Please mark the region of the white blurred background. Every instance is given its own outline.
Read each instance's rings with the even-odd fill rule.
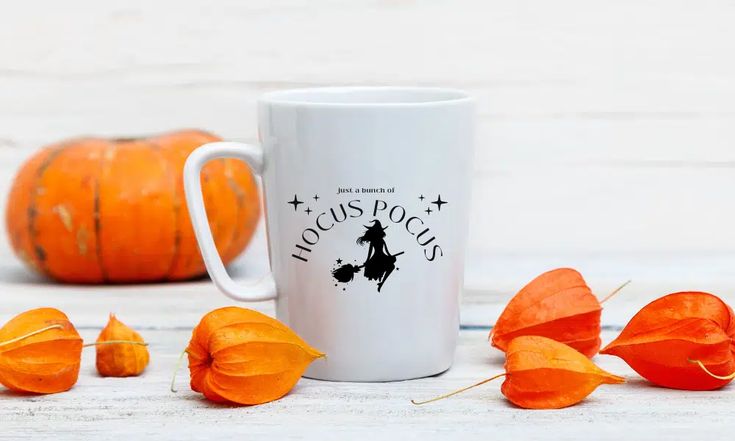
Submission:
[[[491,289],[498,280],[522,283],[540,271],[562,265],[577,266],[586,276],[705,285],[716,279],[735,287],[735,5],[732,1],[628,0],[615,2],[578,0],[464,1],[355,0],[351,1],[282,0],[128,0],[121,2],[90,0],[6,0],[0,11],[0,193],[3,211],[8,187],[19,164],[39,146],[68,137],[87,134],[137,135],[185,127],[204,128],[230,139],[255,140],[255,99],[264,92],[284,88],[324,85],[426,85],[464,88],[478,99],[479,121],[467,284],[477,290]],[[0,240],[0,276],[8,281],[28,282],[5,237]],[[263,234],[238,264],[241,274],[256,273],[265,266]]]

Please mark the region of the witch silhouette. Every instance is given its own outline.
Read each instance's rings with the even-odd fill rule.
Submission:
[[[356,243],[361,246],[369,245],[367,257],[365,261],[362,265],[358,266],[347,264],[335,269],[332,273],[335,279],[342,283],[346,283],[351,281],[356,273],[363,269],[363,275],[369,280],[378,280],[378,293],[387,279],[395,269],[396,257],[404,253],[403,251],[392,255],[388,250],[385,240],[387,226],[383,228],[379,220],[375,219],[370,226],[364,225],[366,229],[363,235],[357,238]]]

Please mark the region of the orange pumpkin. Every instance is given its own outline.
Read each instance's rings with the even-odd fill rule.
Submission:
[[[192,150],[207,142],[220,141],[218,137],[199,130],[186,130],[140,139],[115,139],[87,138],[71,140],[44,148],[25,163],[17,174],[8,199],[6,221],[11,243],[17,255],[32,268],[59,281],[77,283],[142,282],[186,279],[202,275],[205,271],[186,207],[182,176],[184,162]],[[250,241],[259,218],[260,206],[257,185],[247,166],[241,161],[229,158],[212,161],[202,170],[202,187],[210,225],[218,249],[225,264],[234,259]]]

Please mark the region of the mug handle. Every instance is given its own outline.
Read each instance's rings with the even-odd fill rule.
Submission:
[[[206,268],[214,283],[224,294],[233,299],[240,301],[259,301],[272,299],[276,297],[275,282],[270,272],[255,283],[245,285],[237,283],[229,276],[218,252],[210,229],[203,198],[200,177],[202,167],[210,160],[229,157],[239,158],[246,162],[255,175],[261,175],[263,168],[263,151],[261,147],[248,144],[233,142],[213,142],[201,146],[193,151],[188,157],[185,164],[183,177],[186,200],[192,224]]]

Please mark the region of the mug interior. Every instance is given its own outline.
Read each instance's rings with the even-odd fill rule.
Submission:
[[[264,95],[262,101],[268,103],[305,104],[322,105],[404,105],[427,104],[461,101],[470,99],[469,95],[464,91],[452,89],[420,87],[322,87],[316,88],[295,89],[271,92]]]

